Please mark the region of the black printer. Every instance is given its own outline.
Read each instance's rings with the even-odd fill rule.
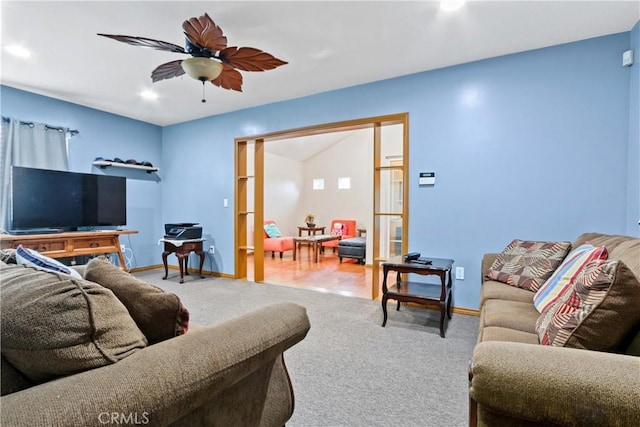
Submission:
[[[202,238],[202,226],[195,226],[199,223],[175,223],[173,224],[165,224],[165,239],[179,240],[183,240],[198,239]]]

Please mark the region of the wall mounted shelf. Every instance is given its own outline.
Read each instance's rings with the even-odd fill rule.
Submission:
[[[151,167],[147,166],[130,164],[124,163],[104,161],[94,161],[92,164],[103,169],[113,166],[114,167],[127,168],[132,169],[143,170],[148,173],[157,172],[159,169],[155,167]]]

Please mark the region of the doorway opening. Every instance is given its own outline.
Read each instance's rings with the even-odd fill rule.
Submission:
[[[365,230],[366,242],[368,296],[374,299],[378,297],[380,290],[380,264],[390,257],[407,251],[408,197],[407,179],[408,171],[408,113],[390,115],[331,123],[235,139],[235,278],[246,280],[250,267],[253,281],[265,282],[265,257],[263,239],[263,225],[265,218],[265,187],[271,173],[265,178],[265,157],[269,157],[268,147],[276,147],[276,141],[294,140],[310,144],[313,136],[328,135],[340,137],[357,133],[368,135],[366,144],[367,156],[345,159],[362,167],[366,172],[366,192],[364,196],[366,212],[362,214],[358,226],[360,232]],[[311,182],[317,177],[311,172],[302,180],[310,184],[300,186],[305,193],[313,191]],[[329,262],[328,258],[324,269],[321,262],[307,265],[311,270],[322,271],[326,278]],[[340,176],[336,185],[342,188],[355,184],[348,176]],[[306,145],[298,150],[284,149],[290,152],[295,151],[299,154],[311,150],[311,145]],[[341,159],[324,160],[327,168],[337,165]],[[294,210],[295,221],[301,222],[307,212],[303,214]],[[300,261],[287,264],[289,268],[300,269]],[[327,291],[348,294],[350,291],[333,288]],[[330,200],[336,201],[336,209],[344,204],[333,195]],[[325,220],[329,220],[329,213],[325,213]],[[320,197],[320,203],[329,203]]]

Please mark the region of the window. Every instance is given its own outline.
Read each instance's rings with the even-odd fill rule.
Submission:
[[[324,179],[322,178],[315,178],[317,179],[313,179],[313,190],[323,190],[324,188]]]
[[[349,189],[351,188],[350,181],[350,177],[339,177],[338,180],[338,189]]]

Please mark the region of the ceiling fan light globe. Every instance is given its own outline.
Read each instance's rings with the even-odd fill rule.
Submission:
[[[201,57],[194,57],[183,60],[181,66],[187,75],[197,80],[203,81],[207,80],[207,81],[215,79],[221,74],[223,67],[221,63],[212,59]]]

